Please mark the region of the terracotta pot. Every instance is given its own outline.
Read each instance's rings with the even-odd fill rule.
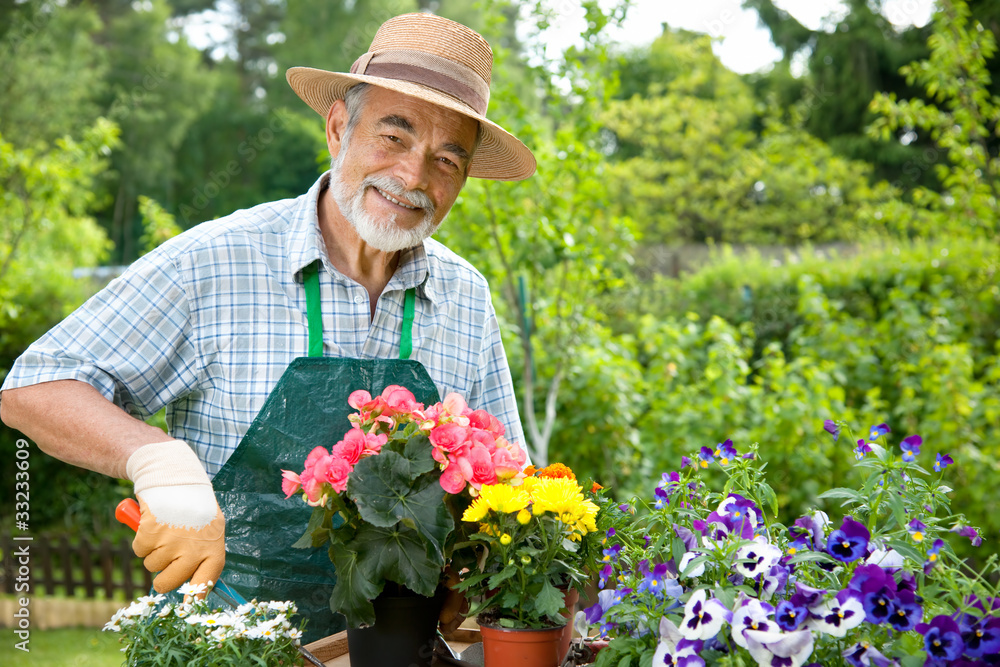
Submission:
[[[367,628],[349,628],[347,632],[351,667],[382,667],[393,665],[411,667],[430,667],[437,635],[438,619],[446,592],[441,588],[435,597],[420,596],[408,591],[409,595],[389,595],[384,593],[372,601],[375,609],[375,624]]]
[[[483,644],[485,667],[557,667],[561,664],[560,654],[561,650],[560,645],[564,627],[538,629],[516,629],[485,625],[480,626]]]
[[[579,601],[579,592],[572,588],[565,591],[564,596],[564,603],[566,611],[561,614],[567,619],[567,623],[563,628],[560,639],[559,656],[559,664],[561,664],[565,658],[571,642],[573,634],[573,618],[576,606]]]

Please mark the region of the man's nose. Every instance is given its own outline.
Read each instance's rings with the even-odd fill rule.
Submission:
[[[407,190],[419,190],[424,191],[428,188],[429,182],[431,163],[421,151],[414,150],[408,152],[399,159],[394,172]]]

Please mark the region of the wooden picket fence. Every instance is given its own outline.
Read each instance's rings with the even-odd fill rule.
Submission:
[[[27,567],[31,595],[59,595],[71,598],[82,595],[90,599],[101,597],[108,600],[114,599],[116,592],[123,592],[125,601],[144,594],[150,589],[152,577],[132,551],[129,540],[123,538],[115,544],[105,538],[96,544],[85,538],[71,540],[66,536],[36,536],[30,541],[16,541],[8,534],[0,537],[0,552],[2,556],[2,568],[0,572],[0,588],[4,593],[24,595],[25,591],[17,591],[20,566],[16,555],[22,547],[28,546]]]

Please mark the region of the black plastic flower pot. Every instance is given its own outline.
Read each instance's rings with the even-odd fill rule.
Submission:
[[[351,667],[430,667],[433,660],[437,631],[438,620],[445,597],[445,591],[442,587],[434,597],[420,596],[408,591],[403,594],[382,594],[373,601],[375,612],[375,625],[362,629],[347,629]]]

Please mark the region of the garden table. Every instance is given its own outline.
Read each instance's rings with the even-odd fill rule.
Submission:
[[[328,667],[349,667],[350,661],[346,630],[309,644],[304,647],[313,654]],[[473,644],[481,641],[478,625],[471,627],[461,627],[454,632],[447,636],[448,643],[456,653],[460,653]]]

